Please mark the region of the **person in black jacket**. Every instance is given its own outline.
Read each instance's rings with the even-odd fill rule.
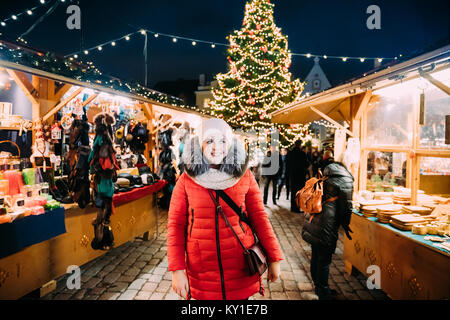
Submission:
[[[332,259],[332,255],[336,248],[339,227],[342,226],[348,238],[351,239],[350,233],[352,232],[349,227],[352,211],[353,176],[342,163],[334,162],[325,167],[323,174],[326,178],[323,185],[322,212],[314,216],[310,222],[308,214],[306,217],[307,221],[302,230],[302,238],[307,242],[311,244],[312,251],[311,264],[311,276],[315,286],[315,290],[320,300],[328,300],[333,298],[332,293],[328,285],[329,269]],[[324,202],[327,200],[334,197],[338,197],[336,201]]]
[[[278,179],[278,187],[277,185],[278,191],[277,200],[279,200],[283,186],[286,185],[286,200],[289,200],[289,187],[286,183],[286,179],[287,161],[287,151],[286,147],[281,149],[280,160],[280,169]]]
[[[286,176],[287,180],[286,184],[289,186],[291,195],[291,211],[294,212],[300,213],[300,210],[297,205],[295,200],[295,196],[298,191],[302,189],[305,185],[307,172],[310,165],[308,161],[307,156],[301,149],[302,140],[297,140],[294,145],[294,148],[288,152],[287,159],[287,172]]]
[[[280,160],[281,156],[274,146],[271,146],[267,153],[262,166],[262,175],[265,181],[263,201],[265,206],[267,204],[268,194],[270,183],[272,183],[272,201],[274,205],[277,205],[276,197],[277,193],[277,188],[278,178],[280,174]]]
[[[318,163],[318,168],[322,173],[323,174],[325,168],[330,164],[334,162],[333,152],[330,150],[328,149],[324,151],[323,157]]]

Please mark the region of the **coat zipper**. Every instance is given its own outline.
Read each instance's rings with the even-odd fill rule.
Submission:
[[[194,222],[194,210],[192,207],[191,212],[191,224],[189,236],[190,238],[191,236]]]
[[[222,290],[223,300],[226,300],[225,287],[225,283],[224,279],[223,268],[221,258],[220,248],[219,235],[219,222],[218,215],[219,213],[217,207],[215,211],[216,225],[216,241],[218,258],[220,274],[221,278],[221,282]],[[219,202],[218,196],[217,198],[217,202]]]

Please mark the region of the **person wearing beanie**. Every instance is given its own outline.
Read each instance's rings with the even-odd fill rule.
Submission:
[[[261,277],[258,272],[252,275],[248,272],[243,249],[239,241],[248,249],[255,243],[254,231],[266,254],[269,266],[267,279],[273,282],[279,277],[280,271],[279,261],[283,259],[283,254],[264,208],[261,194],[255,178],[248,168],[248,157],[244,146],[233,133],[228,124],[220,119],[209,119],[203,123],[200,135],[190,137],[186,140],[181,160],[184,172],[178,180],[172,194],[168,217],[168,233],[167,240],[168,268],[172,273],[172,287],[177,294],[186,299],[207,300],[244,300],[257,293],[265,295]],[[219,196],[218,189],[227,194],[247,218],[243,219]],[[224,216],[216,208],[216,200],[222,208]]]

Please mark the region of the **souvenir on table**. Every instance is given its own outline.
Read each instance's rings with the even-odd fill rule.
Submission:
[[[427,227],[426,225],[416,224],[412,226],[412,232],[413,234],[422,235],[426,235],[427,233]]]
[[[377,206],[377,218],[379,222],[387,224],[389,221],[391,216],[401,214],[401,212],[402,206],[398,205],[384,205],[382,206]]]
[[[410,231],[412,230],[412,226],[416,224],[421,224],[426,222],[430,220],[425,217],[418,214],[401,214],[399,215],[395,215],[391,216],[391,221],[390,219],[389,224],[399,229],[406,231]]]
[[[414,214],[416,213],[422,215],[427,215],[431,214],[432,210],[429,208],[418,206],[403,206],[402,208],[402,212],[406,214]]]

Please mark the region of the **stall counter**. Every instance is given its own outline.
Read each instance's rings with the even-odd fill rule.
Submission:
[[[68,267],[73,265],[81,266],[105,254],[108,251],[95,250],[91,249],[91,242],[94,236],[92,221],[97,215],[97,208],[90,206],[82,209],[75,205],[65,205],[65,219],[66,233],[28,247],[16,253],[0,259],[0,299],[14,300],[19,298],[66,274]],[[157,213],[156,202],[156,192],[163,188],[166,182],[162,180],[153,186],[152,192],[145,195],[140,198],[117,205],[111,219],[111,225],[115,239],[115,248],[141,235],[145,241],[155,234]]]
[[[350,224],[352,240],[345,237],[344,242],[344,255],[346,271],[350,275],[354,267],[369,278],[374,273],[369,266],[376,266],[380,268],[380,285],[382,290],[393,299],[450,299],[450,254],[446,251],[433,245],[430,241],[423,240],[424,236],[415,235],[410,232],[398,230],[389,225],[376,222],[374,218],[366,218],[362,214],[354,212]]]

